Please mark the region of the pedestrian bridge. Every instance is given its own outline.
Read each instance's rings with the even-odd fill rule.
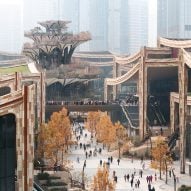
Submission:
[[[105,111],[111,114],[112,116],[110,117],[114,118],[119,118],[117,117],[122,111],[121,107],[120,105],[116,103],[100,104],[89,104],[91,105],[85,104],[81,105],[79,104],[75,104],[69,103],[71,104],[46,104],[46,120],[50,118],[50,117],[53,112],[57,112],[61,110],[64,106],[69,112],[80,112],[97,111]],[[115,119],[113,120],[116,121]]]

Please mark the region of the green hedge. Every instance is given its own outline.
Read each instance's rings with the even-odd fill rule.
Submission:
[[[39,181],[40,180],[48,180],[50,176],[48,173],[38,173],[37,177]]]
[[[191,187],[189,186],[182,185],[178,190],[179,191],[191,191]]]
[[[51,181],[47,183],[46,186],[66,186],[67,184],[63,182],[51,182]]]

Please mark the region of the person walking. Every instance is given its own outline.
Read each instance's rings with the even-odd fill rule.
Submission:
[[[125,173],[124,177],[125,183],[127,179],[127,175]]]
[[[102,160],[100,160],[100,166],[102,166]]]
[[[143,172],[141,169],[139,172],[140,177],[142,178]]]
[[[112,156],[110,158],[112,164],[113,160],[113,157]]]
[[[130,175],[128,173],[127,176],[126,176],[129,183],[129,181]]]
[[[119,157],[117,160],[118,166],[119,166],[120,161]]]
[[[138,188],[139,188],[140,182],[140,180],[138,178],[137,183]]]
[[[131,187],[133,187],[133,184],[134,178],[131,178],[130,185],[131,183]]]

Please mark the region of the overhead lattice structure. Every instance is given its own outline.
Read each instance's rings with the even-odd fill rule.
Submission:
[[[25,32],[25,37],[27,37],[33,40],[33,43],[25,43],[23,49],[23,53],[27,56],[31,58],[33,60],[43,68],[49,69],[57,67],[62,64],[68,64],[71,62],[71,58],[74,51],[76,47],[80,45],[80,44],[89,40],[91,40],[91,36],[89,32],[81,32],[78,34],[73,35],[73,34],[67,31],[68,26],[66,25],[71,22],[69,21],[62,21],[58,20],[56,21],[53,20],[49,21],[41,22],[37,23],[42,27],[36,27],[28,32]],[[45,28],[45,30],[42,29]]]

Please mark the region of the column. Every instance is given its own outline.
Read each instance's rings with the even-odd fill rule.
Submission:
[[[139,133],[141,140],[143,140],[146,132],[147,122],[147,68],[145,62],[145,48],[143,48],[142,53],[140,64],[139,75],[138,87],[139,87],[138,91],[139,99]]]
[[[117,78],[120,74],[119,73],[119,64],[114,61],[113,70],[113,78]],[[114,85],[113,88],[113,100],[115,100],[118,92],[118,86],[120,85]]]
[[[173,133],[175,129],[175,115],[176,117],[175,110],[175,104],[172,94],[170,96],[170,129],[171,133]]]
[[[105,102],[108,101],[108,88],[106,80],[108,79],[105,79],[104,82],[104,100]]]
[[[183,59],[182,55],[182,51],[180,51],[179,56],[180,61],[178,70],[179,70],[179,108],[179,120],[180,138],[180,171],[182,174],[185,173],[185,161],[186,143],[186,132],[185,134],[186,128],[186,119],[187,101],[187,95],[188,77],[188,71],[187,67],[184,62]]]

